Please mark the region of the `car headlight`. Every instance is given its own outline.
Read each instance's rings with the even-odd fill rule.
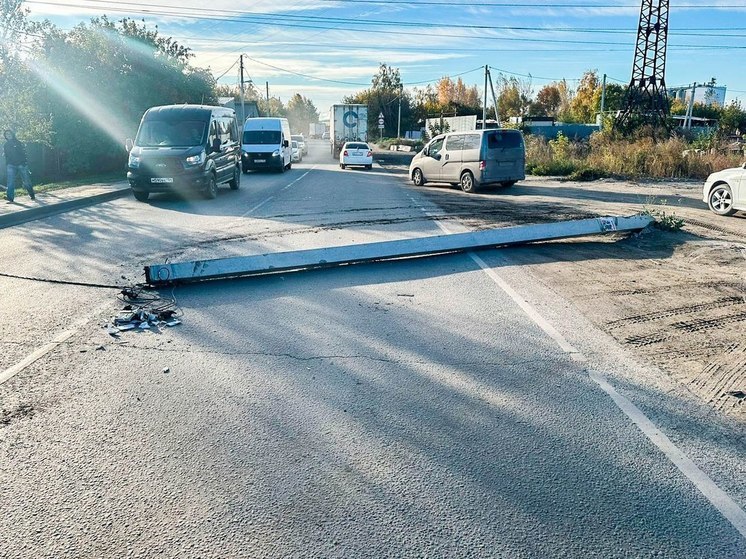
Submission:
[[[139,168],[141,160],[141,157],[137,155],[130,153],[128,162],[128,166],[132,168]]]
[[[278,149],[272,153],[273,158],[274,157],[279,157],[280,155],[280,150]]]
[[[203,151],[198,154],[186,158],[185,161],[187,165],[194,166],[203,164],[205,161],[206,155],[207,154]]]

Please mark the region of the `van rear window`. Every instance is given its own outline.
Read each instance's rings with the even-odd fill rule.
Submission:
[[[248,131],[244,131],[243,138],[243,144],[252,144],[279,145],[281,140],[281,132],[273,130],[250,130]]]
[[[523,143],[522,136],[518,131],[496,131],[487,133],[488,139],[488,149],[507,148],[517,148],[522,147]]]

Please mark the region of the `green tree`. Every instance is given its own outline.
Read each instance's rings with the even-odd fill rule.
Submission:
[[[404,91],[399,69],[381,63],[378,71],[372,79],[372,87],[344,98],[342,102],[354,104],[360,103],[368,105],[368,127],[371,131],[377,129],[379,114],[383,113],[385,123],[384,136],[392,137],[396,135],[397,130],[399,101],[401,97],[402,123],[402,130],[406,130],[413,122],[413,112],[411,106],[411,98],[408,93]]]
[[[276,117],[287,117],[287,110],[281,99],[273,96],[268,99],[264,98],[260,98],[258,101],[258,107],[261,115]]]
[[[48,22],[32,22],[28,17],[28,9],[24,8],[22,0],[0,0],[0,121],[7,127],[14,129],[22,141],[32,141],[48,137],[51,123],[51,117],[39,109],[39,98],[43,94],[44,86],[39,79],[31,70],[25,60],[31,60],[40,54],[44,35],[51,26]]]
[[[498,98],[498,108],[501,121],[506,121],[511,117],[517,117],[529,114],[529,110],[532,103],[532,85],[530,80],[523,80],[513,76],[509,77],[500,74],[497,80]]]
[[[537,94],[536,99],[531,105],[530,110],[530,114],[538,116],[549,116],[556,117],[557,113],[562,101],[560,91],[557,84],[552,83],[543,87]]]
[[[319,113],[312,101],[296,92],[287,103],[287,115],[291,128],[295,131],[307,134],[309,129],[309,124],[319,122]]]
[[[735,100],[722,109],[719,122],[720,128],[724,134],[746,134],[746,114],[739,100]]]
[[[200,103],[211,104],[216,102],[214,78],[208,71],[192,67],[189,63],[192,55],[189,49],[141,23],[126,18],[116,22],[103,17],[94,19],[88,24],[80,24],[68,32],[53,30],[45,37],[44,54],[34,64],[47,85],[47,109],[52,116],[53,126],[51,142],[61,153],[63,167],[69,174],[81,174],[120,166],[125,155],[122,147],[124,138],[133,136],[143,112],[151,106],[180,103]]]
[[[579,123],[589,123],[595,121],[595,117],[600,108],[601,90],[601,85],[596,70],[590,70],[585,72],[581,79],[577,89],[570,103],[570,113],[572,121]]]

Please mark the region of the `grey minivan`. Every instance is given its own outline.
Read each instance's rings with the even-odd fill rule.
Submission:
[[[509,129],[488,129],[454,133],[447,133],[435,137],[415,156],[410,165],[409,176],[415,185],[420,186],[428,182],[440,182],[458,185],[466,192],[473,192],[482,186],[498,184],[508,187],[525,178],[525,145],[520,131]]]

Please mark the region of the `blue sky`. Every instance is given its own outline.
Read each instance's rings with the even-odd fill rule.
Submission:
[[[262,91],[267,80],[272,94],[287,100],[295,91],[312,99],[322,114],[344,96],[366,87],[381,61],[399,68],[409,90],[447,75],[461,75],[467,84],[483,85],[482,65],[530,78],[534,93],[550,81],[566,78],[573,85],[586,69],[595,69],[624,84],[630,79],[640,0],[525,0],[477,0],[473,2],[378,0],[256,0],[251,2],[232,0],[125,0],[35,0],[25,2],[34,19],[48,18],[64,29],[102,13],[114,18],[137,17],[194,50],[196,66],[209,67],[220,83],[238,84],[238,55],[245,54],[246,73]],[[727,102],[737,98],[746,106],[746,40],[746,0],[671,0],[670,30],[666,80],[670,87],[717,79],[718,84],[728,86]]]

